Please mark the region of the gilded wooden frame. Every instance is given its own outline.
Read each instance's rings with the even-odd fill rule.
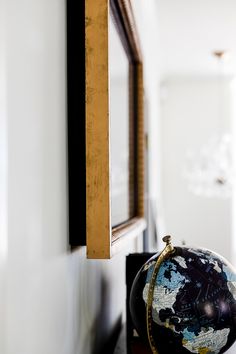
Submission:
[[[146,225],[144,218],[144,140],[143,113],[143,67],[136,27],[130,0],[86,0],[85,5],[86,22],[85,29],[86,99],[86,241],[88,258],[99,258],[104,259],[109,258],[122,248],[125,241],[142,233]],[[116,228],[111,228],[110,187],[109,111],[109,85],[108,40],[108,30],[110,11],[115,19],[117,26],[122,28],[128,38],[129,46],[128,50],[132,51],[132,65],[130,62],[130,75],[135,81],[135,100],[136,106],[131,105],[130,109],[136,111],[136,152],[137,160],[136,177],[137,189],[136,216]]]

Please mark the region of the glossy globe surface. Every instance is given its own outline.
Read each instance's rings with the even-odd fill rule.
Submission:
[[[236,272],[227,261],[215,253],[204,249],[195,249],[184,247],[175,247],[175,253],[173,257],[169,258],[162,263],[156,279],[152,304],[152,335],[157,349],[160,354],[190,353],[209,354],[224,353],[234,342],[236,338]],[[133,283],[130,296],[130,310],[134,325],[140,336],[147,340],[146,308],[150,281],[155,263],[159,255],[157,254],[144,264],[138,273]]]

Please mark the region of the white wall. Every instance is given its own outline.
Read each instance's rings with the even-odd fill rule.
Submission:
[[[0,210],[1,245],[0,262],[0,286],[4,285],[0,300],[0,336],[4,335],[5,343],[0,337],[0,353],[7,354],[94,354],[99,347],[99,340],[105,339],[122,312],[125,304],[125,254],[140,249],[140,240],[131,242],[125,251],[109,261],[88,261],[85,256],[86,250],[83,246],[73,254],[68,251],[68,238],[66,112],[65,0],[59,0],[9,0],[0,2],[0,72],[1,76],[0,85],[1,114],[0,127],[1,141],[0,164],[1,172],[0,195],[1,199]],[[141,15],[146,6],[140,4],[139,15]],[[146,38],[150,38],[150,33],[146,32]],[[3,79],[6,74],[6,87]],[[153,77],[155,71],[150,67]],[[4,284],[6,266],[6,280]]]
[[[219,121],[219,105],[217,100],[219,92],[219,82],[213,78],[182,78],[168,79],[164,85],[164,94],[162,104],[162,127],[161,131],[163,155],[163,175],[162,179],[163,185],[162,193],[163,199],[167,232],[173,235],[176,242],[180,243],[184,240],[187,244],[204,247],[214,250],[231,260],[231,199],[225,200],[213,198],[206,198],[192,194],[188,189],[183,174],[187,150],[196,151],[204,145],[217,130],[224,131],[230,131],[230,80],[223,81],[221,90],[222,94],[221,108],[220,112],[221,116]]]
[[[6,104],[6,63],[4,55],[0,55],[0,319],[0,353],[5,353],[6,318],[6,272],[7,250],[7,127]],[[5,35],[5,13],[4,2],[0,0],[0,53],[5,53],[6,51],[5,44],[6,46]]]
[[[233,142],[232,144],[233,154],[233,162],[234,176],[236,176],[236,79],[235,77],[233,81],[232,79],[231,92],[231,118]],[[232,254],[233,264],[236,268],[236,217],[235,219],[236,211],[236,183],[234,183],[233,188],[232,209],[232,236],[231,234],[232,242],[232,248],[231,252]]]
[[[100,335],[106,336],[122,312],[125,300],[124,253],[109,261],[86,261],[85,247],[72,254],[68,252],[67,177],[66,134],[66,107],[65,36],[65,1],[25,1],[8,1],[6,5],[7,18],[7,52],[4,52],[7,60],[7,85],[6,100],[8,125],[6,146],[8,151],[8,234],[6,325],[6,346],[4,354],[15,354],[92,353]],[[137,246],[133,242],[125,252],[136,250]],[[99,323],[99,315],[105,323]]]

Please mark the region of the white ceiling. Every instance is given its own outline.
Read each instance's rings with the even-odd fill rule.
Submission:
[[[223,69],[226,74],[236,74],[236,0],[157,0],[159,9],[158,14],[160,44],[161,72],[162,76],[197,75],[213,75],[219,73],[219,66],[215,58],[210,54],[215,50],[229,50],[229,55],[224,62]]]

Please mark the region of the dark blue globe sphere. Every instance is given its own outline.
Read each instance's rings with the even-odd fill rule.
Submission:
[[[236,338],[236,273],[232,266],[222,257],[208,250],[183,247],[175,247],[175,253],[161,264],[155,283],[151,312],[152,336],[159,354],[191,353],[208,354],[224,353],[234,342]],[[159,256],[159,253],[144,264],[138,273],[133,283],[130,296],[130,310],[134,325],[139,335],[147,341],[146,308],[150,281],[155,263]]]

